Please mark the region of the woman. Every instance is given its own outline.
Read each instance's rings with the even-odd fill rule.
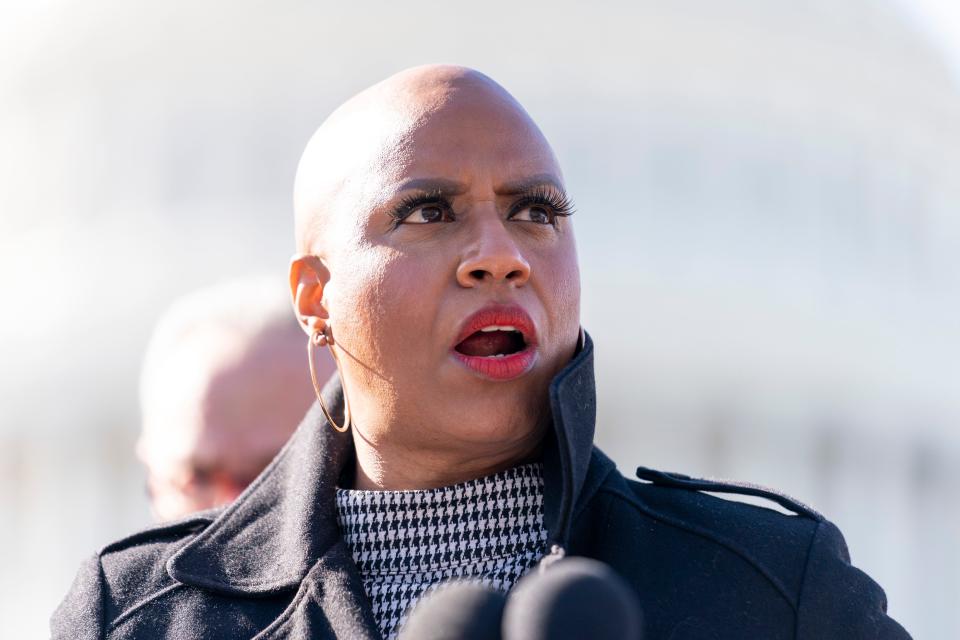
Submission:
[[[579,278],[571,220],[572,209],[555,156],[536,125],[508,93],[483,74],[457,67],[429,66],[405,71],[352,98],[327,120],[308,145],[298,171],[295,192],[298,252],[289,269],[294,305],[313,351],[327,345],[338,361],[340,373],[271,467],[229,508],[149,530],[106,547],[84,567],[52,623],[56,637],[374,638],[395,636],[409,608],[425,591],[452,577],[472,577],[506,591],[529,569],[566,555],[588,556],[607,563],[635,589],[645,620],[644,638],[907,638],[906,632],[886,615],[882,589],[850,565],[840,531],[809,508],[771,492],[716,484],[641,469],[642,483],[625,479],[593,444],[595,405],[591,339],[579,329]],[[747,492],[767,496],[795,512],[795,516],[708,496],[698,490]]]

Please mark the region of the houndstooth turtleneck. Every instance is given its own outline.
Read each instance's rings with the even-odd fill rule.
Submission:
[[[543,481],[541,464],[527,464],[492,475],[452,486],[429,490],[381,491],[337,490],[338,522],[345,541],[359,569],[383,638],[395,638],[413,604],[428,590],[451,578],[472,578],[506,592],[546,553],[547,535],[543,522]]]

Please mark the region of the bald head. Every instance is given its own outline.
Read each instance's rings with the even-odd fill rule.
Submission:
[[[501,86],[484,74],[465,67],[449,65],[425,65],[402,71],[352,97],[327,118],[308,143],[298,167],[294,192],[297,249],[301,253],[325,254],[326,239],[341,237],[339,232],[358,224],[357,209],[371,210],[391,196],[390,186],[407,173],[416,160],[439,151],[433,143],[438,136],[458,137],[465,129],[492,135],[506,131],[521,131],[540,148],[531,151],[548,155],[558,176],[560,171],[548,142],[522,106]],[[475,145],[464,142],[460,152],[467,157]]]

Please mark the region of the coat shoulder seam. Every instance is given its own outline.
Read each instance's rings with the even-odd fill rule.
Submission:
[[[801,580],[798,594],[797,609],[797,614],[795,618],[794,638],[799,638],[800,624],[800,613],[802,596],[806,587],[809,571],[811,558],[813,554],[813,550],[824,523],[821,520],[817,525],[808,546]]]

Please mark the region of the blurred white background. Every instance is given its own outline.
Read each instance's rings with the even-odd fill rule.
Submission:
[[[165,2],[25,0],[0,7],[0,617],[6,638],[40,638],[82,559],[104,543],[149,523],[142,476],[131,452],[138,425],[137,378],[142,351],[157,316],[172,299],[202,285],[249,273],[274,272],[281,287],[292,246],[291,188],[294,168],[308,136],[329,112],[352,93],[408,65],[451,61],[480,68],[510,89],[539,122],[561,157],[573,198],[584,285],[584,324],[597,342],[601,444],[630,476],[636,464],[756,481],[781,488],[827,513],[847,535],[854,561],[886,587],[892,613],[918,638],[960,638],[960,47],[960,6],[952,0],[643,0],[615,3],[512,2],[452,3]]]

